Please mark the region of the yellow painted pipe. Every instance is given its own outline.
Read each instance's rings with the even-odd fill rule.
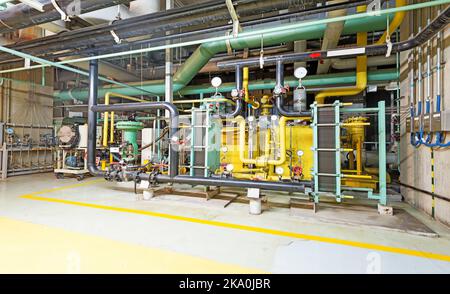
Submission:
[[[387,31],[385,31],[381,38],[374,44],[379,45],[381,45],[385,43],[387,39],[388,36],[388,32],[390,33],[389,34],[392,34],[399,28],[403,21],[406,15],[406,11],[400,11],[395,14],[394,18],[390,24],[389,27],[389,31]],[[406,5],[407,4],[407,0],[396,0],[396,8],[401,7]]]
[[[367,56],[359,56],[355,59],[357,60],[356,79],[357,81],[355,86],[347,88],[341,89],[333,89],[320,92],[316,96],[316,100],[318,104],[324,104],[325,98],[328,97],[349,96],[353,96],[358,94],[365,90],[367,86]],[[360,47],[365,47],[367,44],[367,32],[358,32],[357,35],[357,45]],[[358,6],[357,11],[359,13],[366,11],[366,6]]]
[[[105,105],[109,105],[110,103],[110,97],[116,97],[121,98],[132,101],[141,102],[147,102],[149,101],[129,96],[116,93],[112,92],[107,92],[105,95]],[[103,147],[107,147],[108,143],[108,139],[109,119],[109,112],[105,112],[104,115],[103,136]],[[114,117],[113,119],[114,112],[111,113],[112,116],[111,121],[112,121],[111,126],[111,132],[110,134],[111,138],[110,142],[113,143],[114,141]]]
[[[372,179],[372,176],[360,175],[353,175],[343,174],[343,177],[346,178],[361,179],[368,179],[368,180]]]
[[[111,112],[111,116],[110,133],[110,142],[111,144],[114,143],[114,123],[115,125],[114,119],[115,121],[114,117],[115,113],[113,112]]]
[[[249,104],[255,109],[259,108],[260,105],[259,102],[255,101],[249,97],[249,69],[248,67],[244,67],[243,70],[243,81],[244,97],[244,101]]]
[[[361,175],[362,173],[362,143],[361,138],[358,137],[356,144],[356,152],[357,156],[356,160],[357,168],[356,166],[357,174],[357,175]]]
[[[286,160],[286,125],[287,121],[298,120],[304,119],[301,117],[281,117],[279,121],[279,126],[280,154],[280,158],[276,160],[274,159],[270,160],[265,155],[255,159],[245,158],[245,149],[246,120],[241,116],[239,116],[234,119],[239,125],[239,151],[240,161],[244,164],[254,164],[257,166],[261,167],[269,165],[282,165]]]
[[[368,122],[366,123],[342,123],[341,126],[345,127],[349,127],[364,126],[370,126],[370,123]]]

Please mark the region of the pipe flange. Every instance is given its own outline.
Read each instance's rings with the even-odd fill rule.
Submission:
[[[157,179],[156,178],[159,173],[157,172],[153,172],[149,174],[149,187],[157,187],[158,185]]]

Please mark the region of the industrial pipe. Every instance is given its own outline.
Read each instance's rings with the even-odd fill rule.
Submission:
[[[392,34],[399,28],[403,21],[406,14],[406,11],[400,11],[395,14],[394,18],[390,24],[388,29],[386,30],[382,36],[375,44],[378,45],[384,44],[390,36]],[[406,5],[408,1],[404,0],[396,0],[396,7],[402,7]]]
[[[298,28],[273,32],[267,32],[260,35],[253,35],[250,31],[247,37],[244,32],[237,37],[229,40],[231,47],[236,50],[248,48],[260,48],[262,41],[265,46],[277,45],[281,43],[294,41],[303,39],[305,40],[321,38],[326,27],[326,23],[313,26],[302,26]],[[221,40],[217,41],[204,43],[196,49],[186,62],[182,65],[173,77],[174,92],[178,92],[188,84],[203,67],[215,54],[227,51],[227,41]],[[375,16],[367,19],[358,19],[346,21],[344,28],[343,35],[352,34],[362,30],[367,31],[377,30],[385,28],[385,18]],[[142,83],[130,83],[130,84],[152,93],[159,94],[164,94],[164,80],[156,80]],[[54,94],[64,100],[73,99],[84,100],[87,93],[84,89],[75,89],[57,92]],[[141,95],[143,93],[137,89],[133,90],[120,87],[114,87],[106,86],[99,89],[99,96],[104,96],[105,92],[112,91],[131,96]]]
[[[283,103],[283,99],[284,95],[282,89],[283,88],[285,87],[284,82],[285,82],[284,75],[284,65],[282,61],[278,59],[276,66],[276,83],[275,87],[277,90],[273,92],[279,92],[275,95],[276,97],[276,102],[275,106],[279,114],[284,117],[288,117],[311,116],[311,112],[310,111],[298,112],[291,112],[285,109]]]
[[[243,83],[244,97],[244,101],[250,105],[255,109],[259,108],[259,103],[250,98],[249,93],[249,69],[248,67],[244,67],[243,70]]]
[[[378,30],[373,26],[368,29],[362,29],[362,25],[368,25],[370,21],[380,17],[402,11],[410,11],[427,7],[430,7],[442,4],[450,3],[450,0],[435,0],[429,2],[419,3],[402,7],[380,10],[375,14],[372,12],[368,12],[327,19],[322,19],[315,21],[297,23],[285,25],[281,27],[269,28],[241,33],[239,37],[246,38],[250,38],[254,37],[258,38],[258,43],[260,43],[260,38],[265,37],[270,34],[275,34],[274,38],[282,32],[290,32],[294,30],[311,27],[319,28],[323,25],[334,22],[341,21],[363,21],[360,27],[358,27],[357,31],[369,31]],[[68,60],[60,62],[60,64],[82,62],[94,59],[103,59],[127,55],[144,53],[172,48],[182,47],[191,45],[202,44],[206,42],[225,42],[224,46],[226,47],[227,42],[238,41],[239,38],[235,38],[232,36],[224,36],[222,37],[215,37],[202,40],[198,40],[151,47],[148,46],[145,48],[96,56]],[[0,71],[1,73],[39,68],[48,65],[39,65],[37,66],[25,67],[4,71]]]
[[[28,42],[25,44],[20,44],[16,50],[25,51],[32,54],[40,54],[48,52],[61,52],[69,49],[88,48],[95,44],[101,43],[99,47],[104,47],[106,43],[108,46],[113,44],[112,31],[123,40],[157,34],[163,34],[167,31],[174,31],[205,24],[206,23],[216,23],[230,20],[230,15],[224,1],[215,1],[190,5],[140,16],[116,21],[111,24],[104,24],[93,27],[84,28],[73,32],[62,33],[58,36],[53,36],[44,38],[39,42],[45,46],[34,46],[35,42]],[[299,6],[297,1],[287,1],[277,0],[273,1],[263,0],[237,0],[232,3],[236,5],[236,10],[240,17],[252,16],[269,12],[293,8],[295,6]],[[4,59],[4,55],[0,59]]]
[[[327,97],[350,96],[356,95],[360,93],[366,89],[367,85],[367,56],[362,55],[356,58],[357,65],[356,72],[356,77],[357,79],[356,86],[343,89],[332,89],[321,92],[317,94],[315,98],[318,104],[324,104],[325,98]],[[357,32],[357,46],[362,47],[367,45],[367,32]],[[366,6],[357,6],[357,12],[361,13],[366,11]]]
[[[109,105],[110,103],[110,97],[117,97],[128,100],[132,101],[141,102],[149,102],[146,100],[137,98],[119,94],[118,93],[108,92],[105,96],[105,105]],[[103,138],[103,146],[106,147],[108,146],[108,136],[109,112],[105,112],[104,115]],[[111,112],[111,117],[110,138],[110,143],[113,143],[114,129],[114,112]]]
[[[61,15],[54,7],[51,0],[41,0],[39,1],[43,6],[43,12],[37,10],[24,3],[17,4],[6,9],[7,10],[0,11],[0,34],[3,34],[24,28],[50,22],[61,19]],[[78,6],[75,5],[75,1],[71,0],[59,0],[58,3],[59,8],[68,14],[75,9],[79,9],[77,13],[81,14],[117,5],[129,3],[132,0],[89,0],[77,1]]]
[[[233,118],[237,116],[240,115],[243,109],[242,94],[242,89],[243,81],[241,72],[241,68],[240,66],[236,66],[235,73],[235,88],[233,88],[237,91],[238,95],[236,102],[235,108],[231,113],[223,114],[219,114],[220,119]]]
[[[97,105],[98,95],[98,60],[91,60],[89,66],[89,88],[88,111],[88,129],[87,160],[87,164],[89,172],[94,176],[104,176],[105,172],[98,169],[96,163],[97,137],[97,115],[92,109],[93,106]]]
[[[319,60],[341,57],[355,57],[364,55],[369,56],[386,56],[388,49],[386,45],[371,45],[364,47],[354,47],[324,51],[315,51],[298,53],[294,53],[272,56],[263,57],[264,64],[275,64],[279,60],[283,61],[283,63],[288,63]],[[450,6],[440,14],[423,30],[414,37],[404,41],[393,43],[392,48],[391,55],[412,49],[430,40],[433,36],[444,28],[450,21]],[[260,64],[260,58],[248,58],[250,59],[238,60],[234,60],[222,62],[218,62],[217,67],[222,68],[233,67],[237,65],[244,66],[256,66]]]
[[[196,24],[204,24],[208,19],[213,23],[217,23],[218,19],[211,12],[223,11],[221,17],[228,21],[229,17],[224,1],[209,1],[209,2],[191,5],[129,19],[119,20],[110,25],[100,25],[64,33],[14,45],[14,49],[24,51],[33,54],[40,54],[50,52],[66,52],[62,54],[55,54],[48,57],[55,58],[68,54],[68,50],[77,49],[77,55],[83,54],[92,55],[108,47],[115,51],[129,48],[129,43],[112,45],[110,29],[123,38],[134,38],[156,33],[156,31],[175,30],[186,26],[191,28]],[[358,4],[371,1],[351,1],[353,2],[337,5],[327,5],[308,9],[245,22],[241,22],[242,27],[252,26],[275,21],[281,21],[290,17],[304,17],[309,15],[321,13],[344,7],[353,7]],[[276,9],[283,10],[299,4],[292,1],[270,1],[266,4],[258,3],[254,4],[247,0],[242,1],[234,1],[238,14],[242,17],[248,14],[256,15]],[[150,43],[161,42],[171,39],[177,39],[215,32],[225,31],[232,29],[232,25],[223,25],[200,30],[177,33],[167,36],[159,37],[133,42],[134,45],[146,45]],[[98,48],[91,48],[94,43]],[[0,60],[4,60],[4,56],[0,56]],[[75,39],[79,40],[76,45]],[[255,9],[255,5],[260,8]],[[103,39],[99,39],[100,34]],[[69,54],[74,55],[73,51]]]
[[[277,159],[273,159],[269,160],[269,157],[265,156],[260,157],[255,159],[245,157],[245,145],[246,125],[246,121],[242,116],[238,116],[235,120],[239,125],[239,151],[240,161],[244,164],[253,164],[259,167],[264,167],[268,165],[278,166],[283,164],[286,160],[286,125],[288,121],[305,119],[305,117],[288,117],[284,116],[280,118],[278,130],[279,130],[280,157]]]
[[[156,175],[152,180],[150,175],[141,173],[138,176],[140,180],[161,183],[173,183],[193,185],[212,186],[246,188],[253,188],[257,189],[279,191],[305,193],[305,186],[310,186],[310,182],[302,181],[304,182],[278,182],[262,181],[242,180],[230,179],[215,177],[204,177],[178,176],[172,178],[166,175]]]
[[[302,80],[302,85],[307,87],[307,91],[315,91],[315,88],[323,88],[327,86],[343,86],[356,83],[356,76],[355,72],[346,72],[344,73],[309,76]],[[390,81],[398,79],[398,74],[396,70],[386,69],[388,70],[379,70],[368,72],[368,82],[374,84],[384,83]],[[203,84],[199,85],[187,86],[178,93],[181,95],[197,95],[211,93],[215,93],[216,89],[209,84]],[[249,91],[260,90],[273,90],[276,84],[275,79],[265,79],[252,82],[249,86]],[[284,85],[293,88],[298,87],[298,79],[294,77],[285,77],[284,81]],[[223,83],[219,90],[222,92],[230,92],[234,89],[236,89],[234,83]]]
[[[170,123],[169,136],[171,143],[169,147],[169,173],[171,178],[175,177],[178,173],[178,150],[179,138],[178,138],[180,126],[179,125],[179,114],[178,110],[174,104],[167,102],[148,102],[144,103],[129,103],[125,104],[103,105],[90,105],[90,110],[94,112],[118,112],[120,111],[125,112],[146,111],[156,109],[160,109],[167,110],[169,114]]]

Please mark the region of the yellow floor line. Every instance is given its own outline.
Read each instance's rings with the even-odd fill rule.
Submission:
[[[381,251],[400,254],[432,259],[450,262],[450,256],[446,255],[409,249],[386,246],[361,242],[345,240],[334,238],[317,236],[278,230],[257,227],[223,222],[207,220],[156,212],[126,208],[110,206],[74,201],[30,195],[23,195],[22,198],[39,201],[44,201],[79,206],[105,210],[144,215],[155,217],[200,224],[231,229],[241,230],[246,231],[279,236],[309,240],[321,242],[348,246]]]
[[[58,228],[0,217],[0,273],[32,273],[36,274],[47,273],[143,273],[164,273],[168,274],[179,273],[265,273],[260,270],[215,260],[157,248],[113,240],[107,238],[69,231]]]
[[[31,193],[32,195],[39,194],[50,193],[52,192],[61,191],[69,189],[74,188],[91,185],[99,182],[103,182],[105,180],[103,179],[96,179],[94,180],[88,181],[81,183],[73,184],[60,187],[59,187],[48,189],[43,190]]]

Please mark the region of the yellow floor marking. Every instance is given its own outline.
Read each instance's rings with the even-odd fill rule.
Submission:
[[[68,231],[61,229],[0,217],[0,273],[138,273],[264,273],[257,270],[174,252],[116,241],[100,237]]]
[[[54,198],[43,197],[32,195],[23,195],[22,198],[39,201],[53,202],[58,203],[79,206],[105,210],[144,215],[155,217],[200,224],[226,228],[260,233],[279,236],[302,239],[334,244],[388,252],[438,260],[450,262],[450,256],[446,255],[409,249],[400,248],[374,244],[340,239],[334,238],[317,236],[285,231],[250,226],[216,221],[207,220],[156,212],[126,208],[109,206]]]
[[[81,183],[73,184],[60,187],[59,187],[48,189],[43,190],[31,193],[32,194],[40,194],[49,193],[53,192],[66,190],[69,189],[74,188],[91,185],[99,182],[103,182],[106,180],[102,179],[96,179],[94,180],[88,181]]]

